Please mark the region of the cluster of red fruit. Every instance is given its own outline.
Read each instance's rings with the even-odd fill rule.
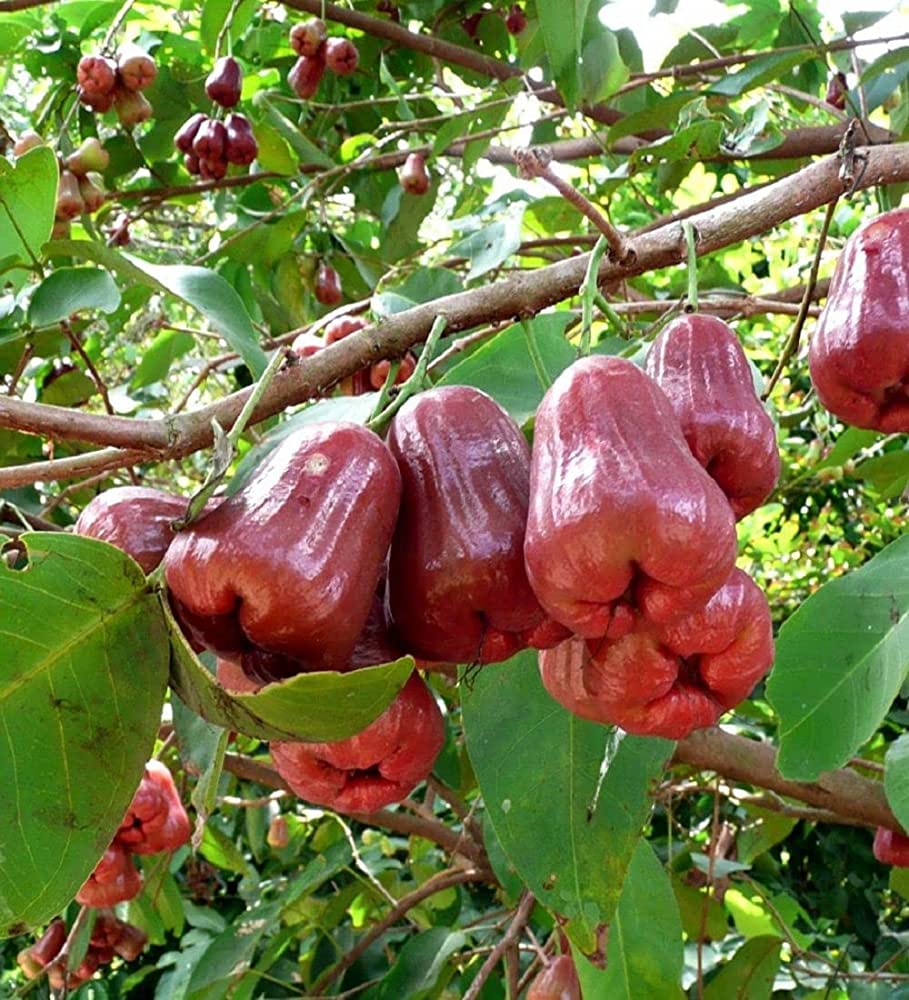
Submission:
[[[325,22],[317,17],[308,21],[296,24],[290,30],[290,44],[299,57],[288,74],[287,81],[294,93],[302,99],[311,99],[316,93],[326,68],[339,76],[350,76],[355,72],[359,61],[359,53],[353,42],[343,37],[328,37]]]
[[[299,358],[310,357],[323,348],[367,327],[370,322],[361,316],[343,316],[335,319],[326,325],[323,338],[307,331],[300,334],[293,342],[291,349]],[[382,360],[344,380],[341,385],[342,394],[354,396],[382,388],[390,372],[391,362],[387,360]],[[408,351],[400,363],[394,385],[399,385],[408,379],[413,373],[416,364],[414,356]]]
[[[153,108],[141,92],[148,88],[157,76],[157,68],[155,62],[144,50],[132,43],[128,43],[121,48],[117,61],[103,55],[88,55],[81,58],[77,66],[77,92],[80,102],[98,113],[114,109],[121,124],[128,128],[152,118]]]
[[[151,855],[175,850],[189,841],[191,832],[190,822],[168,768],[156,759],[146,763],[144,775],[129,807],[113,839],[93,871],[76,895],[76,901],[85,906],[103,908],[132,899],[142,890],[142,877],[132,859],[132,855]]]
[[[258,154],[258,146],[250,123],[244,115],[232,112],[222,120],[200,113],[193,114],[178,130],[174,139],[175,146],[184,156],[184,166],[189,173],[207,179],[220,179],[225,176],[229,165],[247,166],[253,162]],[[234,58],[229,56],[218,59],[206,80],[206,92],[210,99],[224,109],[234,108],[240,101],[242,86],[242,69]]]
[[[58,918],[51,922],[41,937],[31,946],[18,953],[17,962],[28,979],[34,979],[43,974],[47,974],[49,986],[54,990],[71,991],[90,979],[100,967],[109,964],[116,954],[127,962],[134,961],[145,948],[147,937],[139,928],[119,919],[111,912],[99,912],[96,917],[87,950],[79,966],[70,972],[65,955],[60,956],[68,937],[64,921]]]

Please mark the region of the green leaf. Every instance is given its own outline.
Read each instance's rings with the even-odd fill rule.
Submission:
[[[270,101],[265,91],[258,91],[253,98],[253,105],[265,123],[272,127],[290,147],[296,155],[300,164],[311,164],[328,169],[335,166],[334,161],[304,135],[299,126],[284,115]]]
[[[783,942],[781,938],[771,935],[750,938],[737,950],[734,956],[709,983],[704,992],[704,1000],[770,1000],[776,975],[780,967],[780,950]]]
[[[675,121],[681,109],[700,95],[690,91],[678,91],[666,96],[657,97],[652,105],[641,110],[627,115],[608,129],[608,143],[612,143],[619,138],[659,128],[670,128]]]
[[[748,805],[743,808],[748,818],[746,823],[740,829],[736,842],[738,859],[742,862],[748,864],[786,838],[798,822],[795,818],[785,816],[771,811]]]
[[[777,768],[788,778],[815,781],[822,771],[842,766],[877,729],[902,684],[909,661],[909,536],[903,536],[888,546],[864,566],[819,588],[783,625],[777,642],[775,666],[767,685],[767,695],[780,720],[780,750]]]
[[[97,267],[63,267],[54,271],[37,286],[29,307],[28,318],[31,325],[36,327],[51,326],[79,311],[97,309],[107,313],[115,311],[121,302],[119,290],[108,272]]]
[[[900,496],[909,481],[909,451],[904,450],[885,453],[868,459],[857,466],[854,473],[856,477],[865,481],[885,500]]]
[[[49,238],[53,227],[58,177],[57,157],[49,146],[40,146],[31,150],[11,164],[0,156],[0,260],[11,256],[27,267],[33,267],[40,259],[42,246]],[[24,271],[14,269],[6,273],[7,278],[18,289],[27,277]]]
[[[868,447],[878,439],[879,435],[877,431],[847,427],[838,437],[833,446],[824,458],[813,468],[815,472],[824,468],[841,466],[850,458],[858,452]]]
[[[70,369],[54,377],[39,391],[39,400],[43,403],[60,406],[70,406],[81,405],[93,396],[98,389],[90,377],[80,370],[76,369]]]
[[[475,279],[496,268],[511,256],[520,247],[524,205],[519,205],[505,214],[503,218],[494,221],[450,246],[449,255],[456,257],[466,257],[470,264],[465,280]]]
[[[2,17],[2,31],[0,31],[0,55],[7,55],[18,50],[23,39],[40,27],[40,22],[34,15],[25,13],[15,14],[6,13]]]
[[[677,877],[673,877],[672,885],[684,932],[690,940],[697,941],[700,937],[706,940],[719,941],[725,937],[728,931],[728,919],[725,911],[719,902],[705,889],[699,889],[682,881]]]
[[[900,823],[905,829],[909,829],[909,734],[904,734],[888,746],[885,762],[884,784],[888,802]]]
[[[370,308],[377,317],[383,318],[413,307],[463,290],[463,285],[459,276],[450,269],[422,267],[412,272],[401,284],[387,287],[372,297]]]
[[[635,1000],[647,997],[674,998],[683,996],[680,985],[683,963],[682,926],[669,878],[650,845],[640,840],[635,850],[622,890],[622,894],[608,934],[606,968],[602,972],[586,961],[576,962],[584,996],[609,998],[613,1000]]]
[[[363,994],[365,1000],[400,1000],[405,997],[409,1000],[418,1000],[436,985],[446,967],[449,957],[464,946],[466,939],[464,934],[442,927],[434,927],[410,939],[400,951],[392,968],[377,986]]]
[[[737,97],[749,90],[777,80],[796,67],[805,62],[806,57],[804,52],[781,52],[767,54],[752,61],[740,71],[729,74],[707,89],[706,93]]]
[[[130,383],[131,388],[136,389],[165,380],[174,361],[192,350],[195,341],[192,335],[182,331],[162,330],[157,334],[143,354]]]
[[[161,605],[171,630],[171,685],[188,707],[211,723],[265,740],[337,741],[358,733],[381,714],[393,700],[412,672],[414,661],[409,655],[391,663],[346,673],[316,672],[299,675],[284,682],[268,685],[255,694],[228,694],[192,652],[172,616],[166,599],[161,597]]]
[[[532,353],[528,340],[528,332],[519,324],[506,328],[447,372],[438,384],[471,385],[492,395],[521,426],[532,417],[552,381],[575,360],[575,352],[564,336],[564,330],[573,317],[567,311],[541,315],[528,322],[529,334],[533,339],[536,351]]]
[[[621,57],[616,34],[599,25],[595,35],[587,40],[584,46],[580,80],[580,99],[587,104],[606,100],[628,80],[630,74]]]
[[[668,741],[625,736],[596,794],[607,741],[614,731],[573,716],[550,698],[540,682],[536,651],[525,651],[503,664],[486,665],[470,687],[462,684],[462,700],[467,747],[493,827],[505,852],[524,882],[544,905],[567,918],[566,932],[586,955],[602,955],[606,930],[613,916],[634,850],[650,811],[649,785],[662,770],[672,748]]]
[[[226,21],[230,17],[229,33],[233,39],[241,38],[260,5],[254,0],[247,0],[237,3],[232,0],[205,0],[202,9],[200,36],[206,49],[215,54],[217,39]]]
[[[167,675],[167,637],[164,619],[139,567],[126,555],[105,543],[64,533],[29,533],[20,537],[27,549],[28,567],[14,570],[0,562],[0,619],[3,631],[3,685],[0,689],[0,767],[6,792],[0,799],[0,937],[46,922],[69,902],[105,850],[133,796],[156,736]]]
[[[256,121],[252,125],[258,148],[257,160],[263,171],[276,173],[286,176],[293,176],[298,171],[298,162],[290,146],[281,134],[271,125],[265,122]]]
[[[850,36],[873,25],[893,13],[893,8],[883,10],[865,11],[843,11],[841,16],[846,34]]]
[[[582,43],[585,21],[591,0],[537,0],[537,12],[552,75],[569,108],[576,106],[580,93],[580,75]]]
[[[810,925],[808,916],[796,900],[785,892],[765,896],[756,889],[746,886],[741,888],[729,887],[723,897],[724,906],[732,915],[738,932],[749,939],[764,936],[782,936],[793,940],[802,949],[810,947],[814,940],[813,936],[795,928],[796,921],[803,921]]]

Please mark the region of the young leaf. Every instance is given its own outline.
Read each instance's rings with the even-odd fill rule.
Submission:
[[[83,310],[99,310],[106,313],[114,312],[120,304],[120,293],[109,273],[103,269],[92,267],[62,267],[54,271],[37,286],[31,300],[28,315],[29,323],[35,327],[49,326],[69,317],[73,313]]]

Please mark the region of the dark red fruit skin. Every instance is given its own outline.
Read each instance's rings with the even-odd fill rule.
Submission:
[[[77,66],[77,83],[86,98],[91,99],[113,95],[117,77],[117,65],[113,60],[102,56],[89,55],[81,58]]]
[[[348,316],[339,316],[327,324],[324,333],[324,341],[325,345],[334,343],[353,333],[366,328],[369,324],[368,320],[361,316]]]
[[[327,68],[339,76],[348,76],[353,74],[358,66],[359,54],[356,46],[347,38],[333,37],[326,40],[324,48],[325,63]]]
[[[324,21],[318,18],[313,18],[308,21],[296,24],[291,29],[289,37],[291,46],[298,56],[312,57],[317,55],[325,42],[327,35],[327,29]]]
[[[96,496],[81,512],[74,529],[76,534],[105,541],[121,549],[137,561],[147,575],[159,565],[175,536],[170,523],[186,514],[188,500],[152,488],[128,486],[112,488]]]
[[[199,161],[199,174],[202,179],[207,180],[218,180],[223,178],[227,172],[228,163],[226,159],[222,158],[212,159],[202,157]]]
[[[202,161],[218,161],[223,160],[225,154],[227,135],[225,126],[222,122],[212,119],[201,122],[192,143],[192,153]]]
[[[226,158],[228,162],[236,165],[245,166],[251,164],[258,154],[258,146],[251,125],[244,115],[231,113],[225,117],[225,126],[227,135],[226,142]]]
[[[320,51],[314,56],[300,56],[288,74],[288,84],[297,96],[302,99],[311,99],[316,93],[325,70],[325,64],[324,53]]]
[[[725,581],[734,565],[737,543],[733,513],[723,493],[692,456],[671,405],[662,390],[630,361],[599,356],[580,360],[562,373],[545,395],[536,416],[525,554],[528,576],[538,598],[551,617],[582,637],[595,638],[607,632],[617,600],[632,588],[638,608],[654,621],[668,621],[703,606]]]
[[[62,919],[57,918],[50,923],[41,937],[31,946],[19,952],[17,961],[28,979],[33,979],[58,955],[66,940],[67,934],[65,925]]]
[[[382,360],[371,366],[369,370],[369,380],[371,388],[377,391],[382,389],[391,369],[391,362],[387,360]],[[401,361],[395,380],[394,385],[401,385],[413,374],[416,364],[414,356],[408,351]]]
[[[186,120],[174,136],[174,144],[178,151],[185,154],[191,154],[193,150],[193,143],[197,133],[201,125],[208,120],[208,116],[202,113],[196,113]]]
[[[239,103],[242,89],[242,71],[238,63],[232,56],[219,58],[206,79],[205,85],[206,93],[211,100],[225,108],[233,108]]]
[[[875,859],[881,863],[899,867],[909,867],[909,836],[881,827],[877,827],[873,843],[873,852]]]
[[[226,690],[237,693],[256,693],[265,682],[255,680],[247,674],[239,664],[219,657],[216,664],[216,675],[219,685]]]
[[[739,520],[761,505],[775,488],[780,472],[780,460],[773,423],[757,396],[747,359],[735,334],[721,319],[705,314],[690,314],[675,319],[658,336],[648,352],[645,370],[663,390],[671,403],[692,453],[725,493],[736,516]]]
[[[198,157],[191,153],[189,153],[184,156],[184,166],[188,173],[192,175],[199,175],[200,171],[200,162]]]
[[[521,34],[525,29],[527,25],[527,19],[521,7],[517,4],[513,4],[508,13],[505,20],[506,27],[509,33],[513,35]]]
[[[670,625],[657,626],[631,608],[617,638],[575,639],[540,654],[540,673],[548,693],[576,715],[598,722],[617,725],[629,733],[679,739],[700,728],[716,724],[721,715],[746,698],[772,665],[774,649],[770,611],[762,590],[742,571],[736,568],[705,608]]]
[[[405,650],[424,659],[463,662],[493,662],[510,657],[522,647],[521,633],[541,625],[546,617],[527,581],[523,559],[523,541],[528,502],[530,451],[522,433],[508,414],[488,395],[470,386],[445,386],[423,392],[406,403],[393,419],[387,442],[401,470],[403,488],[400,514],[390,552],[387,599],[394,634]]]
[[[142,878],[126,849],[113,842],[105,852],[87,881],[83,885],[75,897],[76,901],[82,905],[93,907],[108,907],[131,899],[138,895],[142,887]]]
[[[398,174],[400,184],[405,192],[419,196],[427,193],[430,186],[430,181],[425,164],[425,155],[418,153],[410,153],[405,161]]]
[[[846,105],[846,96],[848,89],[848,83],[845,76],[841,71],[831,75],[828,81],[825,97],[825,101],[831,106],[840,110],[844,110]]]
[[[547,966],[534,978],[527,992],[526,1000],[582,1000],[580,986],[574,961],[569,955],[561,955],[551,960]]]
[[[324,423],[309,426],[288,437],[261,465],[246,485],[209,515],[177,536],[164,560],[166,580],[173,598],[194,618],[195,638],[234,660],[252,645],[298,659],[315,669],[340,669],[348,662],[367,617],[391,537],[399,506],[400,474],[386,445],[366,428],[346,423]]]
[[[809,361],[811,377],[818,397],[825,408],[849,425],[891,433],[909,432],[909,297],[904,276],[909,268],[909,208],[892,210],[865,223],[849,237],[836,265],[826,304],[810,342]]]
[[[317,272],[314,291],[317,301],[321,304],[327,306],[337,305],[344,299],[339,275],[335,269],[327,264],[321,264]]]
[[[180,798],[169,769],[162,762],[152,759],[146,765],[144,775],[115,837],[115,843],[134,854],[146,855],[175,850],[189,842],[192,830],[190,821]]]
[[[369,813],[405,798],[417,784],[428,776],[445,739],[444,721],[432,694],[418,674],[414,673],[386,711],[360,733],[345,740],[328,743],[274,742],[270,749],[275,767],[294,793],[306,801],[345,813]]]
[[[295,338],[291,346],[291,351],[300,358],[310,357],[322,349],[325,345],[325,341],[311,332],[305,331]]]

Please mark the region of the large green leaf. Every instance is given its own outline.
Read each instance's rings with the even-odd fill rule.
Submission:
[[[166,683],[168,654],[167,630],[156,597],[150,592],[140,568],[119,550],[95,540],[62,533],[32,533],[21,536],[29,557],[27,567],[13,570],[0,562],[0,613],[4,652],[3,683],[0,689],[0,771],[4,776],[4,794],[0,799],[0,937],[44,923],[70,901],[109,843],[139,783],[157,731]]]
[[[711,980],[704,993],[705,1000],[769,1000],[772,994],[775,977],[780,965],[781,938],[771,935],[766,935],[752,938],[743,944],[715,978]]]
[[[40,146],[29,151],[12,164],[0,156],[0,260],[18,260],[22,265],[33,266],[40,260],[42,246],[49,237],[53,228],[58,172],[56,157],[49,146]],[[5,271],[5,279],[12,281],[16,288],[20,287],[26,276],[25,271],[14,269]]]
[[[195,342],[191,334],[177,330],[162,330],[152,340],[145,351],[130,383],[131,388],[135,389],[161,381],[166,377],[174,361],[192,350]]]
[[[909,535],[895,541],[860,569],[826,584],[812,596],[784,624],[777,642],[775,667],[767,685],[767,694],[780,720],[779,770],[789,778],[814,781],[822,771],[842,766],[876,730],[900,688],[909,665]]]
[[[36,327],[49,326],[69,317],[73,313],[83,310],[100,310],[106,313],[114,312],[120,304],[120,293],[109,273],[101,268],[91,267],[62,267],[49,274],[35,290],[29,309],[28,317],[31,325]]]
[[[447,967],[449,957],[465,945],[465,935],[445,927],[434,927],[410,939],[400,951],[394,965],[382,982],[363,994],[363,1000],[416,1000],[433,994],[429,993],[444,973],[451,974],[451,969]]]
[[[672,745],[664,740],[625,736],[613,757],[597,794],[605,751],[614,731],[573,716],[550,698],[540,682],[535,651],[525,651],[507,662],[484,667],[472,684],[462,684],[464,720],[468,751],[493,825],[502,847],[520,876],[543,904],[567,918],[566,932],[585,954],[602,957],[607,928],[613,916],[634,850],[650,811],[649,785],[662,770]]]
[[[337,741],[358,733],[380,715],[393,700],[412,672],[415,663],[409,655],[391,663],[346,673],[316,672],[299,675],[284,682],[268,685],[255,694],[228,694],[197,658],[185,640],[172,616],[166,599],[162,598],[161,605],[172,632],[171,685],[186,705],[209,722],[266,740],[295,740],[308,742]]]
[[[888,801],[895,815],[904,829],[909,829],[909,734],[905,734],[889,745],[885,759],[884,785]]]
[[[607,997],[611,1000],[647,1000],[656,996],[667,1000],[683,996],[680,985],[683,962],[682,926],[671,883],[662,865],[647,842],[640,841],[635,850],[622,890],[622,894],[608,934],[606,969],[601,971],[583,960],[576,963],[584,996]]]
[[[568,106],[574,106],[579,99],[581,83],[580,78],[581,56],[585,22],[591,0],[537,0],[537,13],[553,78]]]

